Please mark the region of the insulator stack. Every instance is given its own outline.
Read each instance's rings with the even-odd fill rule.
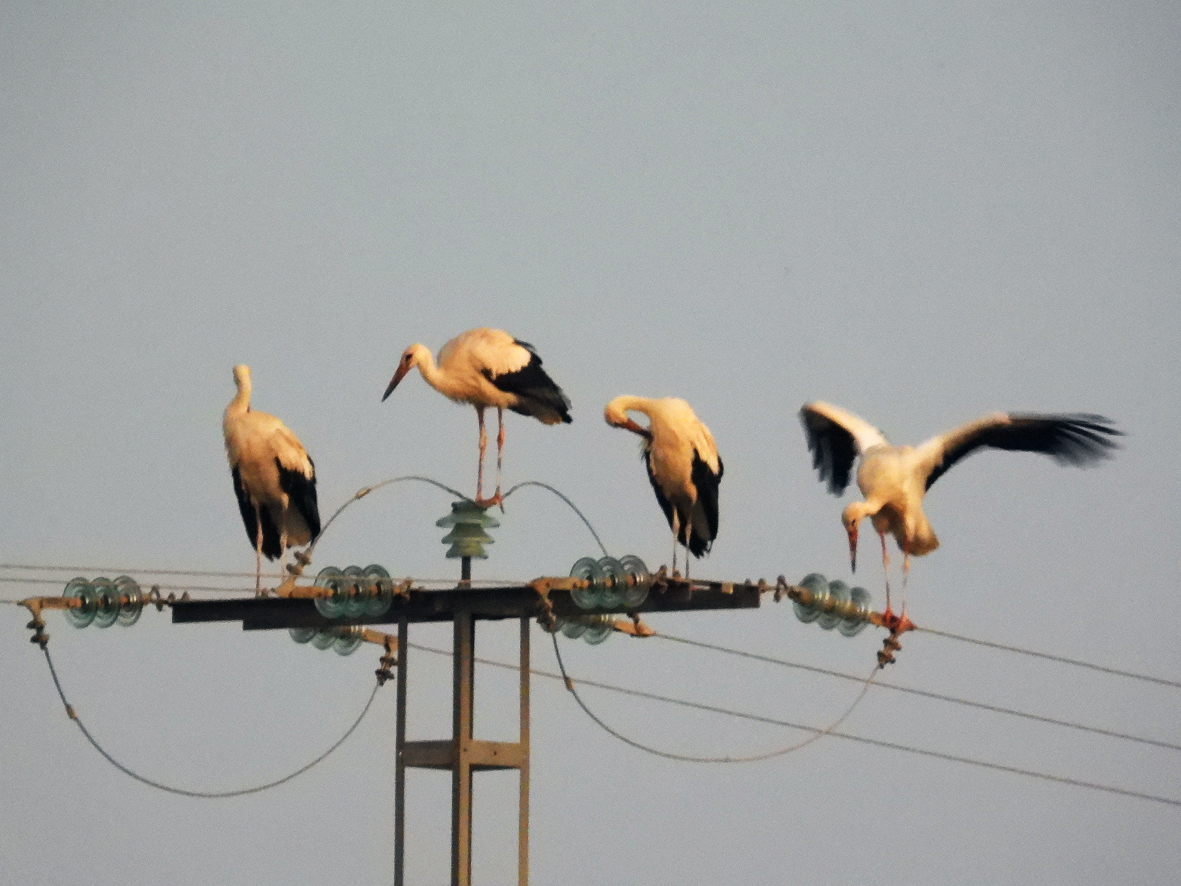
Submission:
[[[618,560],[606,557],[597,560],[586,556],[574,563],[570,576],[588,581],[588,587],[573,590],[570,597],[582,609],[601,609],[621,611],[638,606],[647,598],[651,585],[652,577],[643,561],[635,555],[628,555]]]
[[[125,574],[113,580],[103,577],[91,581],[84,578],[74,578],[66,586],[62,596],[80,601],[65,610],[66,618],[75,628],[83,628],[92,624],[103,629],[117,624],[126,627],[132,625],[139,619],[144,603],[149,600],[134,580]]]
[[[614,631],[611,617],[605,614],[571,616],[555,618],[552,628],[544,628],[552,633],[559,632],[571,639],[582,639],[590,645],[596,645],[605,641]]]
[[[436,521],[438,527],[452,529],[441,541],[451,545],[446,554],[446,558],[464,558],[487,559],[488,555],[483,545],[493,543],[494,539],[484,530],[499,527],[499,521],[487,514],[486,509],[469,500],[462,500],[451,503],[452,512]]]
[[[871,596],[863,587],[850,587],[841,580],[828,581],[823,574],[811,573],[799,583],[800,595],[793,598],[793,608],[798,618],[806,623],[815,621],[822,629],[830,630],[836,627],[844,636],[853,637],[866,627],[871,609]]]
[[[294,641],[301,644],[311,643],[314,647],[323,650],[331,648],[339,655],[346,656],[355,651],[363,642],[363,628],[355,625],[320,629],[309,627],[289,628],[289,634]]]
[[[394,583],[387,570],[376,564],[362,568],[353,565],[343,570],[329,566],[321,570],[314,581],[315,586],[328,590],[329,594],[314,598],[316,608],[324,616],[330,618],[373,616],[381,616],[389,610],[394,594]]]

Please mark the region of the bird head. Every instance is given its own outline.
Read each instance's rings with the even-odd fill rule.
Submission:
[[[865,515],[865,510],[856,502],[847,506],[842,513],[842,522],[847,532],[851,559],[851,569],[855,574],[856,566],[856,559],[858,540],[858,528],[861,520]]]
[[[604,417],[607,423],[612,426],[626,429],[638,435],[647,440],[651,440],[651,430],[643,427],[627,416],[627,408],[636,408],[629,402],[637,398],[619,397],[608,403],[604,411]]]
[[[382,397],[383,402],[387,399],[401,381],[412,368],[419,364],[421,351],[425,350],[421,344],[413,344],[403,352],[396,371]]]

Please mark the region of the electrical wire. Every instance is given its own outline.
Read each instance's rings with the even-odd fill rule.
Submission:
[[[862,690],[847,711],[826,730],[585,680],[579,682],[584,685],[737,717],[765,722],[814,733],[810,737],[789,747],[749,757],[691,757],[650,748],[618,733],[590,710],[574,688],[574,681],[567,676],[555,635],[554,648],[561,675],[532,671],[541,676],[563,680],[584,712],[603,729],[625,743],[645,751],[673,759],[700,762],[740,762],[767,759],[797,750],[825,735],[961,763],[1179,806],[1181,801],[1034,771],[839,732],[837,728],[866,695],[878,669],[864,681],[854,675],[788,662],[753,653],[660,634],[655,635],[667,640],[861,682]],[[45,653],[61,701],[88,740],[108,761],[132,777],[156,788],[188,796],[207,797],[229,797],[265,790],[288,781],[317,764],[343,743],[360,724],[375,696],[377,686],[357,721],[333,747],[302,769],[276,782],[240,791],[216,793],[191,792],[162,785],[134,773],[112,758],[91,736],[66,701],[47,649]],[[883,688],[1114,737],[1181,751],[1181,746],[939,694],[886,683],[876,683]],[[1127,678],[1180,688],[1179,682],[927,628],[917,628],[926,633],[999,650],[1041,658]],[[315,541],[304,552],[309,555],[332,522],[354,502],[387,485],[410,480],[428,483],[464,500],[471,500],[458,491],[429,478],[409,474],[363,488],[334,512]],[[510,488],[504,498],[529,485],[549,490],[571,508],[583,522],[606,557],[610,555],[593,525],[569,498],[554,487],[538,481],[525,481]],[[232,577],[250,577],[250,574],[167,570],[125,570],[151,574]],[[48,567],[0,563],[0,569],[86,571],[84,567]],[[55,583],[51,580],[0,578],[0,582]],[[213,592],[242,592],[231,588],[189,588]],[[477,658],[485,665],[517,667]],[[417,647],[426,651],[449,654],[429,647]]]
[[[998,650],[1044,659],[1126,678],[1154,683],[1175,688],[1181,688],[1181,682],[1113,668],[1066,657],[983,640],[934,629],[915,626],[915,630],[921,632],[944,638],[977,645]]]
[[[81,721],[72,705],[67,701],[47,645],[43,644],[42,648],[56,689],[67,715],[76,724],[87,741],[111,764],[126,775],[146,785],[168,793],[192,798],[211,799],[222,799],[258,793],[277,787],[290,781],[308,771],[332,754],[353,734],[369,711],[381,684],[377,682],[360,714],[339,740],[311,762],[283,777],[268,783],[248,788],[221,792],[202,792],[173,787],[153,780],[139,774],[117,760],[102,746]]]
[[[874,682],[875,687],[987,711],[1081,731],[1177,751],[1181,751],[1181,744],[1138,736],[1037,714],[900,685],[878,680]],[[761,654],[674,636],[656,631],[652,637],[695,647],[860,683],[862,678],[852,674],[805,664],[793,662]]]
[[[1181,808],[1181,800],[1111,786],[1038,771],[960,756],[904,744],[843,732],[831,727],[825,734],[829,736],[868,745],[1012,774],[1114,794]],[[591,680],[570,678],[561,674],[530,668],[530,674],[558,681],[573,681],[581,685],[672,705],[770,725],[821,733],[820,729],[762,715],[753,714]],[[519,671],[518,665],[476,657],[476,661],[482,664],[512,671]],[[453,655],[449,651],[412,643],[409,648],[446,656]]]
[[[825,729],[813,729],[795,724],[784,724],[793,728],[813,731],[812,735],[794,744],[767,752],[745,756],[719,756],[715,757],[687,755],[661,750],[638,742],[622,734],[605,722],[589,708],[576,690],[574,682],[567,675],[557,641],[557,631],[551,635],[557,661],[566,687],[581,708],[591,720],[612,736],[635,748],[657,756],[684,762],[707,763],[740,763],[757,762],[788,754],[802,749],[822,737],[831,734],[853,711],[863,699],[879,670],[877,666],[864,682],[860,692],[846,710]]]
[[[124,568],[88,566],[13,564],[0,562],[0,570],[43,571],[78,572],[97,572],[126,573],[135,572],[141,574],[209,577],[254,578],[255,573],[242,571],[238,572],[182,569]],[[281,574],[263,572],[264,576],[276,576]]]
[[[554,487],[543,482],[530,480],[519,483],[513,486],[508,492],[503,495],[503,499],[506,499],[519,489],[525,487],[534,486],[546,489],[558,497],[568,505],[582,521],[591,533],[605,558],[610,556],[600,537],[588,519],[576,505],[566,496]]]
[[[443,490],[460,499],[471,502],[473,500],[454,489],[436,480],[418,475],[405,475],[399,477],[391,478],[370,486],[363,487],[341,505],[323,525],[319,534],[304,552],[305,556],[310,557],[314,549],[332,524],[346,508],[362,498],[389,485],[407,481],[415,481],[425,483]]]
[[[6,563],[0,563],[0,570],[111,573],[237,578],[254,579],[256,573],[195,570],[132,568],[121,569],[87,566],[52,566]],[[353,503],[369,494],[392,484],[408,481],[415,481],[434,486],[462,500],[471,501],[469,497],[434,479],[416,475],[406,475],[385,480],[359,490],[342,504],[323,525],[319,534],[303,553],[309,557],[328,529],[341,513]],[[173,585],[156,585],[163,590],[245,593],[253,589]],[[0,583],[59,584],[58,580],[0,576]],[[286,577],[280,572],[262,575],[282,580]]]

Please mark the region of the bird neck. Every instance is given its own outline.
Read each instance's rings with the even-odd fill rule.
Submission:
[[[226,409],[225,414],[225,418],[246,414],[249,410],[249,406],[251,394],[251,385],[249,381],[244,379],[238,379],[238,390],[236,395]]]
[[[446,373],[437,367],[432,353],[425,346],[419,345],[415,348],[413,365],[417,366],[425,381],[431,386],[445,395],[450,395],[448,377]]]
[[[610,425],[627,429],[646,437],[650,436],[648,429],[643,429],[626,415],[629,410],[640,412],[646,416],[651,422],[651,413],[648,407],[650,401],[645,398],[627,395],[622,395],[610,401],[605,410],[605,418]]]
[[[877,509],[866,502],[862,501],[860,502],[852,502],[845,507],[842,516],[842,521],[847,525],[857,526],[866,516],[873,517],[876,513]]]

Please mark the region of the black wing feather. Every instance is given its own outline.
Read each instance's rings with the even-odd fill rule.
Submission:
[[[857,454],[856,442],[852,434],[842,426],[819,414],[806,409],[799,414],[804,428],[809,450],[812,454],[813,466],[818,472],[822,482],[827,482],[828,490],[835,495],[841,495],[849,484],[853,465]]]
[[[258,529],[261,525],[262,535],[262,543],[261,552],[270,560],[276,559],[281,555],[279,531],[267,509],[257,509],[242,481],[239,470],[235,465],[232,469],[233,483],[248,540],[252,549],[256,549]]]
[[[520,369],[512,372],[495,375],[488,369],[483,370],[484,376],[497,388],[518,398],[518,403],[510,407],[512,411],[553,423],[559,422],[571,423],[572,419],[569,413],[570,401],[559,387],[542,368],[542,360],[530,344],[518,340],[514,342],[527,349],[531,355],[529,362]]]
[[[724,470],[722,459],[718,457],[718,473],[714,474],[706,462],[695,451],[691,474],[691,478],[697,492],[697,501],[704,511],[709,533],[708,539],[702,538],[695,533],[691,533],[688,540],[688,546],[691,553],[699,558],[709,551],[717,535],[719,520],[719,486]]]
[[[932,470],[926,481],[927,489],[957,462],[981,448],[993,448],[1011,451],[1024,451],[1046,454],[1062,465],[1084,466],[1108,457],[1118,444],[1113,438],[1123,435],[1108,418],[1091,414],[1038,415],[1012,414],[1008,423],[988,427],[945,452],[943,461]]]
[[[280,487],[287,494],[290,506],[295,508],[309,529],[312,542],[319,535],[321,528],[317,499],[314,463],[309,456],[308,460],[312,467],[312,476],[309,480],[300,472],[287,469],[280,463],[278,458],[275,459],[278,470]]]

